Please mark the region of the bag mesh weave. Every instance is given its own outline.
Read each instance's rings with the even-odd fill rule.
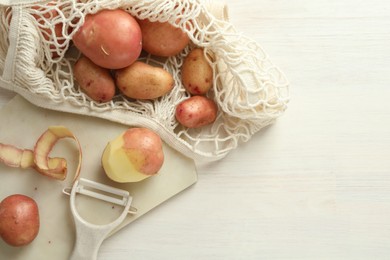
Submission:
[[[0,5],[0,85],[21,95],[36,105],[45,108],[102,118],[128,125],[148,127],[160,134],[164,141],[180,152],[197,160],[219,160],[241,143],[249,140],[257,131],[270,124],[285,111],[289,98],[289,84],[280,70],[274,66],[258,43],[240,34],[228,20],[226,6],[208,1],[194,0],[84,0],[82,1],[42,1],[32,4],[27,2],[8,5]],[[192,44],[176,56],[163,59],[143,53],[139,59],[150,64],[163,67],[173,75],[176,84],[171,92],[157,100],[138,101],[130,100],[118,93],[111,102],[98,103],[88,98],[79,88],[72,75],[72,66],[80,54],[72,45],[72,36],[83,23],[85,16],[103,9],[124,9],[135,17],[152,21],[167,22],[179,27],[189,35]],[[184,58],[193,47],[202,47],[214,71],[214,85],[208,96],[216,101],[220,110],[216,121],[211,125],[197,129],[188,129],[180,125],[175,118],[175,106],[189,97],[181,82],[181,67]],[[62,31],[62,37],[56,36],[56,30]]]

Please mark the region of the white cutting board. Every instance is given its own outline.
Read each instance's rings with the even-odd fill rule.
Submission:
[[[138,210],[136,215],[128,215],[120,229],[130,223],[161,203],[187,188],[197,181],[197,175],[194,161],[184,156],[164,143],[165,160],[162,168],[157,175],[138,183],[126,184],[119,184],[110,180],[105,176],[100,160],[103,150],[107,143],[129,127],[101,119],[47,110],[34,106],[21,97],[17,96],[0,111],[0,142],[14,145],[21,148],[33,148],[38,137],[51,125],[63,125],[69,128],[78,138],[82,147],[83,158],[81,172],[81,177],[93,180],[129,191],[133,198],[133,206]],[[13,168],[0,164],[0,200],[9,195],[19,193],[32,197],[38,204],[41,224],[39,233],[36,239],[28,246],[15,248],[8,245],[0,239],[0,259],[41,260],[48,259],[67,260],[73,248],[75,232],[69,205],[69,197],[62,193],[62,189],[71,185],[74,171],[77,165],[78,157],[76,143],[71,139],[63,139],[58,142],[50,156],[58,156],[66,158],[68,162],[68,178],[64,181],[58,181],[42,176],[31,169],[25,170]],[[81,215],[87,220],[97,224],[103,224],[109,222],[118,216],[122,209],[118,206],[114,206],[80,195],[76,201]]]

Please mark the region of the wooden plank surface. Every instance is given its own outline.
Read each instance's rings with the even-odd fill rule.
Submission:
[[[383,0],[338,1],[302,0],[291,1],[287,0],[232,0],[228,2],[230,18],[238,30],[258,41],[291,82],[291,102],[285,115],[274,125],[262,131],[219,162],[198,165],[199,180],[195,186],[132,224],[103,243],[98,259],[274,259],[390,259],[390,2]],[[0,102],[5,103],[12,94],[0,90]]]

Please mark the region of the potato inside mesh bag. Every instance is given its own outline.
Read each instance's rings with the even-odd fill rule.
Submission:
[[[133,0],[120,1],[100,0],[56,1],[0,1],[0,70],[1,74],[0,86],[13,91],[23,96],[35,105],[50,109],[97,117],[133,126],[149,127],[160,135],[164,141],[180,152],[197,160],[219,160],[241,143],[249,140],[257,131],[270,124],[286,110],[289,99],[289,85],[284,75],[270,60],[258,43],[240,34],[228,20],[227,6],[217,2],[194,0],[155,0],[151,1]],[[167,94],[155,100],[131,100],[118,93],[110,102],[101,103],[93,101],[80,90],[72,75],[73,65],[81,53],[72,45],[72,37],[83,23],[86,15],[96,13],[104,9],[117,9],[121,8],[136,18],[169,23],[182,29],[190,37],[190,44],[179,54],[166,58],[160,58],[144,53],[138,59],[147,63],[164,68],[174,76],[174,88]],[[201,128],[189,129],[179,124],[175,117],[175,107],[190,96],[181,83],[181,67],[186,56],[195,47],[202,48],[213,70],[213,87],[206,95],[218,104],[218,116],[213,124]]]

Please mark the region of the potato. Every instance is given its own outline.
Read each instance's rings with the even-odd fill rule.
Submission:
[[[212,123],[216,120],[217,114],[218,109],[216,104],[213,100],[208,98],[204,96],[193,96],[178,104],[176,108],[175,115],[179,123],[186,127],[191,128],[196,128],[208,125]]]
[[[54,34],[59,45],[59,50],[53,43],[49,46],[52,58],[58,58],[60,53],[59,52],[66,51],[65,40],[63,32],[65,24],[62,22],[58,22],[53,24],[52,20],[57,18],[60,15],[56,9],[50,9],[49,6],[53,6],[57,5],[58,1],[56,0],[55,1],[51,1],[45,4],[47,6],[41,6],[35,5],[30,8],[38,11],[41,15],[35,14],[37,13],[32,12],[32,15],[37,22],[43,37],[47,41],[51,41]],[[5,14],[7,18],[8,26],[11,23],[12,15],[11,7],[6,9]],[[67,34],[70,34],[72,32],[72,28],[70,26],[67,30]]]
[[[54,24],[54,30],[49,27],[45,23],[44,19],[51,21],[59,16],[58,10],[54,9],[50,9],[49,6],[53,6],[57,5],[57,1],[52,1],[47,3],[47,7],[32,6],[32,8],[37,10],[42,14],[43,20],[38,14],[33,14],[33,16],[37,21],[40,26],[40,29],[45,40],[48,41],[52,41],[53,37],[55,36],[59,45],[61,45],[59,52],[65,50],[65,46],[62,46],[65,42],[63,32],[65,24],[61,22]],[[59,57],[59,53],[57,52],[57,48],[54,44],[50,44],[51,56],[55,58]],[[69,27],[68,32],[69,33],[71,32]]]
[[[117,70],[115,74],[115,81],[117,86],[125,96],[135,99],[139,99],[143,100],[148,99],[154,99],[162,96],[169,92],[173,88],[174,84],[174,80],[171,74],[167,71],[162,68],[152,66],[140,61],[136,61],[130,66],[120,70]]]
[[[187,91],[193,95],[203,95],[207,93],[213,84],[213,70],[205,57],[202,49],[196,48],[191,51],[185,59],[181,70],[182,76],[182,80],[183,84]]]
[[[190,40],[187,34],[181,29],[174,26],[167,22],[162,23],[158,22],[152,22],[147,19],[142,20],[138,20],[142,33],[142,41],[143,49],[150,54],[162,57],[167,57],[176,55],[182,51],[188,44]]]
[[[109,143],[104,150],[102,158],[102,165],[107,176],[114,181],[122,183],[129,182],[138,182],[158,173],[162,166],[164,161],[164,156],[162,142],[161,138],[154,132],[146,128],[130,128]]]
[[[137,22],[130,14],[125,11],[120,9],[114,10],[103,10],[95,14],[91,14],[86,16],[84,24],[80,28],[73,37],[73,41],[76,47],[86,56],[99,66],[110,69],[117,69],[126,67],[133,63],[140,55],[142,48],[142,39],[140,27]]]
[[[0,203],[0,236],[9,245],[17,247],[26,245],[32,242],[38,234],[40,226],[38,206],[34,200],[27,196],[19,194],[15,194],[7,197]]]
[[[82,55],[77,61],[74,66],[74,69],[73,73],[75,78],[83,92],[85,92],[89,97],[95,101],[100,102],[107,102],[111,100],[115,94],[115,89],[116,89],[114,80],[111,75],[109,70],[98,66],[86,57]]]

